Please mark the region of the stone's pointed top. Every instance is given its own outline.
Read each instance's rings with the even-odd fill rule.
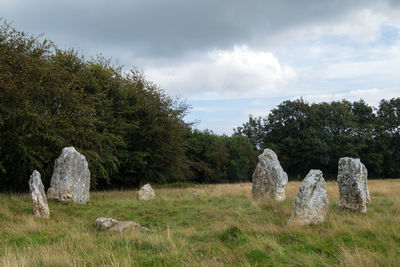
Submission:
[[[269,158],[271,160],[278,160],[278,158],[275,152],[272,150],[268,148],[266,148],[260,156],[259,154],[259,158]]]
[[[147,183],[148,184],[143,185],[141,188],[141,189],[148,190],[152,190],[152,189],[151,185]]]
[[[370,196],[368,188],[367,181],[368,172],[364,164],[357,158],[344,157],[339,159],[338,166],[338,176],[337,178],[339,190],[339,205],[342,209],[346,209],[355,212],[366,213],[366,206],[370,201]]]
[[[339,159],[339,165],[341,165],[345,164],[353,167],[354,168],[360,168],[362,163],[361,164],[361,160],[358,158],[344,157]]]
[[[90,197],[89,193],[90,187],[90,172],[87,161],[84,155],[80,154],[74,147],[64,147],[59,157],[55,161],[54,169],[50,187],[48,190],[48,198],[59,201],[72,201],[76,203],[84,204],[89,201]]]
[[[37,184],[40,179],[40,184],[41,182],[41,174],[36,170],[34,170],[31,175],[30,177],[29,184],[31,185],[33,183]]]
[[[72,147],[65,147],[62,149],[62,153],[65,152],[76,152],[78,151],[74,148],[76,147],[70,146]]]
[[[60,157],[65,158],[71,155],[72,154],[76,155],[82,159],[85,159],[86,161],[86,157],[82,154],[78,152],[75,148],[76,147],[70,146],[72,147],[64,147],[62,150]]]
[[[318,170],[310,170],[301,185],[295,201],[294,208],[291,216],[289,220],[289,224],[298,224],[302,225],[307,224],[313,224],[322,223],[325,219],[328,210],[328,206],[329,202],[326,190],[326,185],[325,181],[323,177],[322,171]]]
[[[259,161],[253,174],[253,184],[252,191],[253,199],[257,200],[262,198],[266,196],[270,197],[278,201],[283,201],[285,198],[285,194],[284,185],[286,185],[288,181],[288,177],[286,173],[282,168],[275,152],[267,148],[263,152],[259,157]]]
[[[320,181],[318,180],[323,179],[323,174],[321,170],[315,169],[311,169],[303,181],[306,180],[310,180],[310,182],[315,181]]]
[[[339,159],[339,163],[341,161],[346,161],[351,160],[352,161],[356,161],[360,162],[360,158],[345,157],[343,157]]]
[[[155,194],[154,191],[150,185],[151,184],[147,184],[143,186],[142,186],[138,192],[137,193],[138,200],[149,200],[155,198]]]
[[[50,216],[50,212],[48,206],[43,184],[42,185],[41,177],[40,173],[38,171],[34,170],[28,182],[31,193],[31,195],[33,203],[33,213],[35,217],[45,218],[49,218]]]
[[[30,188],[31,191],[38,191],[42,186],[44,187],[41,180],[41,174],[36,170],[34,170],[31,175],[29,181],[28,181]]]

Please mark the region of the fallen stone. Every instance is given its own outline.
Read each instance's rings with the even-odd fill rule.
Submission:
[[[367,181],[368,173],[365,165],[361,163],[360,159],[356,158],[357,159],[346,157],[339,159],[338,168],[338,176],[337,180],[339,189],[339,206],[343,209],[349,210],[355,212],[366,213],[367,204],[371,202]]]
[[[41,176],[39,172],[36,170],[34,170],[28,182],[31,193],[31,195],[33,203],[33,213],[35,217],[42,218],[50,218],[50,213],[44,188],[43,184],[41,180]]]
[[[99,228],[101,229],[114,231],[119,232],[121,232],[126,229],[138,230],[142,232],[152,232],[147,228],[142,226],[135,222],[131,221],[119,221],[112,218],[110,218],[100,217],[95,220],[94,225]]]
[[[154,191],[150,185],[151,184],[147,184],[143,186],[142,186],[138,192],[137,193],[138,200],[150,200],[155,198],[155,194]]]
[[[252,196],[254,200],[258,200],[267,196],[275,200],[279,201],[283,201],[286,197],[284,187],[288,181],[288,177],[286,173],[282,168],[276,155],[273,151],[269,149],[265,149],[263,153],[258,157],[259,161],[253,174],[252,179]]]
[[[57,159],[56,158],[50,186],[47,193],[49,199],[63,202],[70,201],[81,204],[84,204],[90,200],[89,189],[90,191],[90,171],[85,156],[76,151],[74,147],[64,147],[61,154]]]
[[[295,201],[294,208],[291,216],[289,220],[289,224],[299,224],[301,225],[322,223],[325,219],[328,210],[328,206],[329,202],[326,189],[326,185],[325,181],[323,177],[322,171],[318,170],[310,170],[301,185]]]

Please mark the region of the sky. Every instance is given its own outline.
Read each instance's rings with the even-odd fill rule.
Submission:
[[[80,50],[87,57],[99,55],[109,58],[117,65],[122,65],[124,70],[138,69],[144,72],[146,78],[156,84],[168,94],[185,101],[193,108],[184,120],[195,123],[197,129],[209,129],[219,134],[231,134],[235,128],[246,122],[250,113],[254,116],[267,116],[270,110],[286,100],[293,100],[301,97],[311,103],[346,99],[352,101],[363,99],[370,105],[377,106],[381,99],[389,99],[400,96],[400,0],[248,0],[204,0],[200,1],[180,0],[67,0],[0,0],[0,16],[18,30],[53,40],[60,48]]]

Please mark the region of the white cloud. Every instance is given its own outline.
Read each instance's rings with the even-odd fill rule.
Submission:
[[[255,51],[245,46],[236,46],[231,50],[216,50],[209,52],[205,59],[182,63],[174,66],[151,66],[143,68],[148,78],[157,83],[169,93],[174,94],[184,95],[190,98],[205,99],[236,98],[252,97],[273,95],[279,93],[284,89],[294,84],[297,78],[297,74],[293,68],[287,65],[282,65],[276,57],[271,52]]]
[[[369,9],[364,9],[350,14],[342,20],[338,22],[330,24],[318,26],[315,27],[314,30],[319,36],[327,34],[334,35],[342,35],[347,37],[357,42],[365,43],[369,43],[375,41],[379,36],[381,26],[388,18],[382,14],[378,12],[374,12]]]
[[[214,107],[200,106],[196,106],[192,108],[191,111],[196,112],[204,112],[209,113],[222,112],[231,111],[234,109],[223,107]]]
[[[302,27],[293,27],[287,31],[283,31],[275,35],[266,37],[266,43],[278,50],[281,49],[289,54],[292,48],[303,41],[307,47],[309,43],[315,41],[319,42],[328,37],[333,38],[344,38],[356,44],[366,45],[375,41],[379,38],[380,34],[381,26],[386,23],[396,27],[400,25],[394,21],[398,20],[399,12],[393,11],[389,13],[381,7],[375,10],[369,9],[362,9],[353,11],[342,17],[338,17],[333,20],[322,20],[317,23],[313,23],[308,25],[302,25]],[[318,50],[313,51],[318,56]],[[332,39],[331,42],[334,42],[338,40]]]
[[[304,100],[314,103],[324,102],[339,101],[345,99],[349,101],[357,101],[362,99],[369,105],[377,107],[381,99],[389,99],[397,97],[400,97],[400,87],[395,88],[386,88],[382,89],[376,88],[367,89],[353,90],[344,93],[340,93],[324,94],[325,93],[317,94],[311,94],[302,96]],[[295,96],[293,100],[302,97],[300,96]]]
[[[243,114],[247,115],[245,116],[251,115],[255,117],[260,117],[258,116],[264,117],[268,116],[271,110],[272,109],[267,109],[263,108],[265,109],[249,109],[244,111]]]

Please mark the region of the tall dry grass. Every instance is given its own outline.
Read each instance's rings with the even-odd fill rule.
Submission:
[[[338,191],[336,182],[327,182],[327,189],[330,200],[328,218],[323,224],[307,226],[286,226],[291,213],[300,182],[289,182],[286,187],[287,199],[280,203],[269,200],[255,202],[251,200],[251,183],[211,185],[201,185],[188,188],[156,188],[156,199],[148,202],[140,202],[136,200],[136,191],[122,191],[92,192],[90,204],[85,205],[49,202],[51,213],[51,220],[35,219],[31,213],[32,204],[28,194],[18,195],[0,194],[0,266],[190,266],[221,266],[225,265],[262,266],[400,266],[400,180],[392,180],[370,180],[369,185],[372,201],[365,214],[354,214],[341,210],[338,206]],[[101,216],[111,217],[122,220],[133,220],[151,229],[151,234],[132,231],[121,233],[110,233],[95,229],[92,224],[95,219]]]

